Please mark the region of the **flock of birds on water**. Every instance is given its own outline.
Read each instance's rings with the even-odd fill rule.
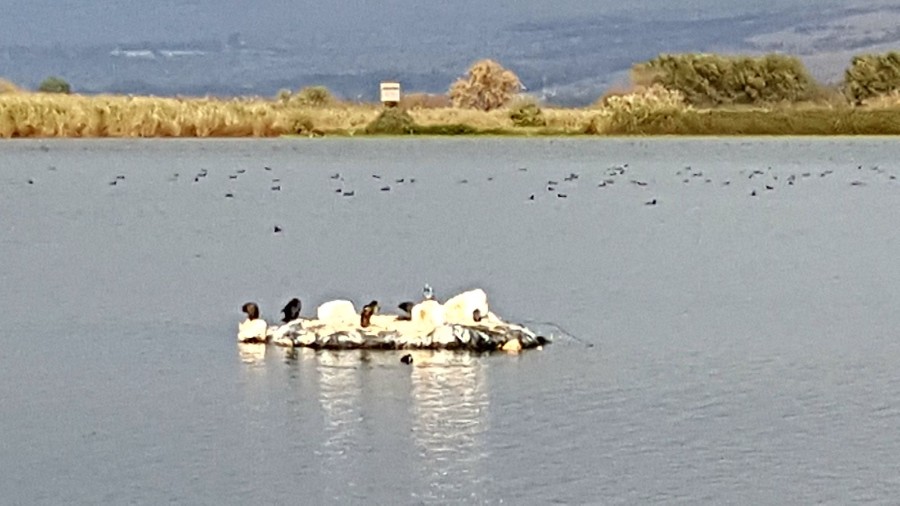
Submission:
[[[639,176],[637,172],[649,172],[633,170],[627,163],[581,172],[570,172],[559,177],[547,179],[540,188],[524,197],[525,203],[547,199],[564,200],[581,194],[585,189],[594,188],[598,196],[622,186],[630,185],[646,190],[646,195],[642,200],[643,206],[656,206],[665,204],[660,197],[653,195],[653,188],[659,175],[651,172],[652,178]],[[740,180],[748,184],[744,188],[748,197],[759,198],[771,192],[800,185],[807,181],[826,178],[835,174],[835,170],[804,170],[788,172],[771,167],[741,170],[730,178],[722,178],[721,172],[697,169],[690,166],[683,166],[672,173],[682,185],[704,185],[724,187],[737,187]],[[352,185],[350,176],[337,172],[328,176],[332,192],[340,199],[351,199],[357,196],[357,190],[387,194],[402,186],[414,185],[418,182],[416,177],[387,177],[377,173],[372,173],[362,177],[370,180],[371,184],[361,184],[356,177],[356,186]],[[878,166],[858,166],[847,171],[854,173],[847,183],[857,188],[872,183],[872,177],[879,177],[886,181],[896,181],[897,176]],[[202,184],[211,174],[210,170],[201,167],[196,173],[186,176],[176,172],[169,177],[168,182],[190,181],[194,185]],[[263,166],[261,170],[270,175],[269,192],[281,192],[283,188],[282,180],[270,166]],[[471,185],[496,182],[496,175],[487,175],[479,178],[465,178],[454,181],[458,185]],[[118,174],[108,179],[107,186],[122,186],[126,180],[125,174]],[[240,168],[227,175],[228,180],[235,182],[249,171],[245,168]],[[236,189],[223,192],[223,198],[232,199],[237,197]],[[510,170],[519,173],[530,172],[527,166]],[[33,177],[27,179],[27,185],[39,185],[38,181]],[[275,225],[272,230],[277,234],[284,230],[281,226]],[[49,171],[57,171],[56,166],[49,166]]]

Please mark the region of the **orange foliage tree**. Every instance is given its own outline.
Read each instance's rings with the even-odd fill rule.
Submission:
[[[516,74],[490,59],[485,59],[474,63],[469,69],[466,76],[456,81],[450,86],[449,95],[454,107],[479,109],[486,111],[502,107],[522,89],[522,85]]]

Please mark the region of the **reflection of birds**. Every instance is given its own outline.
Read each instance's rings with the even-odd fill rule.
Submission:
[[[293,298],[286,304],[282,310],[283,315],[282,322],[287,323],[291,321],[295,320],[299,317],[301,310],[302,305],[301,301],[297,298]]]
[[[411,354],[407,354],[403,356],[402,356],[400,360],[403,363],[408,365],[413,363],[413,359]]]

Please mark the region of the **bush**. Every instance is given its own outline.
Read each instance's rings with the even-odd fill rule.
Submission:
[[[487,111],[501,107],[520,91],[522,87],[520,80],[512,71],[506,69],[493,60],[486,59],[477,62],[471,66],[465,78],[461,78],[452,84],[448,91],[454,107],[479,109]]]
[[[853,103],[860,105],[866,100],[882,95],[887,95],[893,92],[900,91],[900,52],[890,52],[885,54],[877,55],[873,54],[856,56],[852,59],[851,66],[845,71],[844,82],[844,93]]]
[[[56,93],[71,94],[70,84],[61,78],[55,76],[51,76],[42,81],[39,86],[38,91],[46,93]]]
[[[800,60],[791,56],[774,54],[758,57],[740,56],[732,57],[708,54],[691,54],[669,55],[664,54],[644,63],[635,65],[632,70],[632,80],[637,85],[649,86],[657,84],[682,93],[687,103],[702,106],[711,106],[741,104],[752,104],[756,105],[787,101],[792,102],[806,101],[815,97],[819,87]]]
[[[374,120],[365,128],[365,133],[370,134],[401,135],[416,133],[417,127],[412,117],[405,111],[398,108],[387,108]]]
[[[290,100],[292,105],[300,106],[321,107],[332,104],[335,100],[331,92],[325,86],[310,86],[300,89]]]
[[[680,113],[691,108],[685,102],[683,94],[678,91],[669,90],[660,85],[654,85],[648,88],[630,94],[609,96],[605,98],[604,111],[607,121],[608,128],[612,131],[620,133],[627,133],[639,127],[645,128],[649,125],[656,125],[667,122]],[[591,128],[599,128],[592,123]]]
[[[23,90],[10,81],[0,78],[0,94],[6,94],[21,93]]]
[[[540,108],[536,100],[531,97],[523,97],[513,101],[509,106],[509,116],[514,125],[520,127],[541,127],[546,126],[546,121]]]
[[[433,109],[450,107],[452,103],[450,99],[447,95],[440,95],[421,93],[413,93],[403,95],[398,105],[398,107],[404,110],[425,109]]]

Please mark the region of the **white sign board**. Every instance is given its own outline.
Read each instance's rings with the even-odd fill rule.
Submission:
[[[381,102],[400,102],[400,83],[391,81],[392,82],[381,82],[380,87]]]

